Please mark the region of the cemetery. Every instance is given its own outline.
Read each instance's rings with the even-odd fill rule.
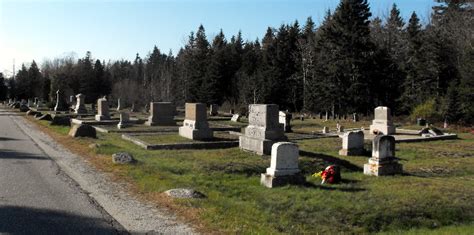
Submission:
[[[170,103],[151,103],[149,112],[131,112],[116,108],[104,98],[99,98],[95,113],[89,105],[76,105],[69,112],[31,108],[37,114],[24,116],[59,142],[80,153],[96,167],[134,185],[134,189],[144,194],[150,201],[163,202],[162,194],[179,197],[170,205],[185,221],[196,216],[206,225],[203,231],[221,231],[227,233],[274,232],[309,233],[317,226],[318,231],[363,233],[386,231],[400,231],[413,227],[422,233],[438,226],[451,225],[468,219],[474,208],[469,202],[474,199],[474,183],[461,178],[474,174],[474,136],[467,134],[453,134],[454,130],[414,125],[392,117],[388,108],[376,108],[373,116],[363,117],[355,122],[352,118],[325,118],[325,115],[301,116],[279,111],[278,105],[264,104],[250,105],[248,116],[244,115],[233,122],[233,115],[209,109],[205,104],[188,103],[183,107],[176,107]],[[329,166],[336,166],[341,175],[340,184],[321,184],[321,180],[313,175]]]

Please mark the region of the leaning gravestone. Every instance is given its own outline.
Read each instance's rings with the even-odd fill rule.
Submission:
[[[305,182],[305,178],[300,172],[298,165],[298,160],[299,150],[297,145],[293,143],[289,142],[278,142],[273,145],[271,149],[271,162],[270,167],[266,169],[266,173],[261,174],[261,184],[269,188],[281,186],[287,184],[301,184]]]
[[[50,125],[54,125],[69,126],[71,123],[71,121],[69,117],[55,115],[52,119]]]
[[[393,124],[393,122],[390,109],[388,107],[380,106],[374,109],[374,119],[372,125],[370,125],[370,133],[373,133],[378,132],[387,135],[395,134],[395,127]]]
[[[94,116],[97,121],[107,120],[110,120],[109,108],[107,99],[105,97],[97,100],[97,108],[98,114]]]
[[[85,124],[75,124],[77,125],[73,125],[69,132],[69,135],[73,137],[86,137],[97,138],[95,128],[89,125]]]
[[[240,115],[238,114],[233,114],[232,118],[231,119],[232,122],[239,122],[240,118]]]
[[[365,152],[364,147],[364,135],[363,131],[352,131],[344,133],[344,134],[342,138],[343,140],[342,144],[342,148],[339,152],[339,155],[346,156],[361,155]]]
[[[270,154],[272,146],[277,141],[286,139],[283,130],[280,126],[278,120],[278,105],[272,104],[253,104],[249,106],[249,125],[245,128],[245,132],[243,136],[239,136],[239,147],[244,150],[254,152],[260,155]]]
[[[364,174],[377,176],[398,174],[402,174],[402,166],[395,157],[395,139],[393,136],[385,135],[378,135],[373,139],[372,156],[369,160],[368,164],[364,164]]]
[[[283,125],[283,128],[285,132],[291,132],[291,124],[292,114],[288,112],[280,111],[279,112],[279,123]]]
[[[56,104],[54,108],[54,110],[55,112],[66,111],[68,110],[67,105],[65,103],[64,99],[60,90],[57,90],[56,95]]]
[[[183,126],[179,128],[179,135],[189,139],[195,140],[212,139],[213,137],[213,131],[209,127],[207,120],[206,109],[206,105],[202,103],[186,103],[185,108],[185,119],[183,123]]]
[[[145,125],[152,126],[160,126],[158,125],[165,126],[176,125],[176,122],[174,120],[174,116],[176,109],[174,105],[170,102],[151,102],[150,105],[151,109],[150,111],[150,115],[147,122],[146,121]]]
[[[50,121],[52,120],[52,118],[50,114],[45,114],[39,117],[37,117],[37,120],[41,120]]]
[[[76,95],[77,101],[74,111],[77,114],[86,114],[87,112],[85,105],[85,95],[81,94],[77,94],[79,95]]]

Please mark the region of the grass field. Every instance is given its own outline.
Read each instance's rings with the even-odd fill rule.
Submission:
[[[299,141],[300,151],[300,166],[309,183],[303,186],[290,186],[268,189],[259,184],[260,175],[271,162],[268,156],[262,157],[241,151],[237,148],[210,150],[168,150],[146,151],[120,138],[119,134],[98,134],[98,140],[84,139],[74,140],[66,135],[69,127],[55,127],[29,119],[40,124],[42,130],[49,132],[55,139],[83,155],[100,169],[111,173],[119,180],[125,180],[132,183],[137,193],[158,203],[164,203],[162,192],[171,188],[192,187],[208,196],[204,199],[185,199],[166,201],[183,219],[195,223],[202,232],[258,234],[283,233],[373,233],[382,232],[388,234],[474,234],[474,135],[460,132],[458,140],[397,144],[396,153],[404,167],[405,175],[373,177],[363,175],[362,168],[367,161],[367,156],[340,157],[337,153],[341,145],[341,139],[331,138]],[[341,166],[343,182],[337,185],[319,185],[320,180],[309,176],[334,162]],[[139,162],[129,166],[115,166],[105,157],[120,151],[129,151]],[[295,122],[295,128],[307,131],[319,131],[325,125],[335,127],[335,123],[321,123],[317,120]],[[368,122],[351,124],[347,122],[344,127],[368,126]],[[89,148],[90,143],[99,143],[98,148]]]

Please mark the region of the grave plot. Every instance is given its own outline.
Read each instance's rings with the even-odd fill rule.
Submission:
[[[206,149],[225,148],[234,147],[238,146],[238,136],[229,134],[229,132],[219,131],[215,131],[213,139],[205,140],[192,140],[181,136],[175,132],[142,133],[140,134],[135,133],[123,134],[121,139],[127,140],[143,148],[148,150],[167,149]]]

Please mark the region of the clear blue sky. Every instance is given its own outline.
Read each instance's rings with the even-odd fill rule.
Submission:
[[[283,23],[290,23],[297,19],[302,26],[308,16],[312,16],[315,22],[320,23],[327,9],[333,10],[340,1],[336,0],[186,0],[128,1],[78,0],[48,1],[0,0],[0,72],[11,73],[14,57],[18,68],[23,62],[28,63],[35,59],[39,64],[45,58],[51,59],[74,51],[79,57],[83,57],[86,51],[91,51],[93,57],[103,60],[134,59],[137,52],[143,59],[156,44],[165,54],[171,49],[174,54],[184,45],[190,32],[195,31],[200,24],[204,25],[209,40],[222,29],[228,38],[241,30],[244,39],[253,40],[262,37],[268,26],[277,27]],[[428,20],[431,7],[435,4],[433,0],[369,0],[373,16],[387,16],[390,6],[395,2],[401,10],[405,20],[409,17],[412,11],[416,11],[424,22]]]

